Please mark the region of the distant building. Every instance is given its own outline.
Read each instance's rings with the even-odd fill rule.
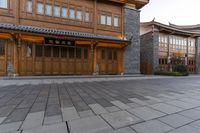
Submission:
[[[0,0],[0,76],[11,75],[37,75],[75,75],[106,74],[119,74],[124,73],[131,74],[140,72],[140,50],[139,39],[140,9],[150,1],[148,0]]]
[[[173,66],[178,64],[182,64],[187,65],[189,73],[199,73],[200,71],[200,67],[199,69],[200,63],[200,25],[182,26],[175,25],[171,24],[167,25],[159,23],[160,22],[151,21],[147,22],[141,23],[140,27],[140,31],[141,51],[140,50],[141,55],[140,60],[141,58],[141,73],[146,74],[152,74],[156,71],[171,71]]]

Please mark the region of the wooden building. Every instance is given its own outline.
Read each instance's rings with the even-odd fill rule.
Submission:
[[[186,26],[180,26],[171,24],[167,25],[157,22],[153,21],[141,23],[140,29],[141,35],[140,40],[141,38],[141,72],[144,74],[152,74],[156,71],[171,71],[175,65],[180,64],[186,65],[189,73],[199,73],[200,54],[200,33],[199,29],[200,27],[198,25],[194,26],[190,25]]]
[[[0,76],[8,75],[8,73],[12,73],[15,75],[55,75],[80,74],[89,75],[97,72],[100,74],[120,74],[124,72],[124,54],[125,48],[131,40],[127,40],[125,35],[124,26],[124,8],[128,8],[134,11],[139,9],[149,2],[146,0],[1,0],[0,3]]]

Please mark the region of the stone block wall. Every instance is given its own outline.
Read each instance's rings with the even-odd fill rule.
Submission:
[[[197,47],[196,52],[196,73],[199,74],[200,74],[200,67],[199,69],[200,65],[200,38],[199,36],[196,40],[196,47],[197,45],[196,49]]]
[[[125,48],[124,57],[124,73],[127,74],[139,74],[140,72],[140,38],[139,40],[140,34],[139,36],[140,28],[140,11],[135,9],[130,8],[125,6],[124,9],[124,34],[129,41],[130,39],[130,41],[129,45]]]

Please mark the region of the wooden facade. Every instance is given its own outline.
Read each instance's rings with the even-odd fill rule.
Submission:
[[[123,73],[123,52],[128,43],[124,38],[123,31],[123,8],[128,4],[136,8],[140,8],[149,2],[146,0],[138,0],[134,1],[130,0],[108,0],[37,0],[4,0],[0,5],[0,24],[12,24],[13,28],[2,26],[0,29],[0,76],[8,75],[10,69],[11,72],[16,75],[72,75],[74,74],[79,75],[83,74],[86,75],[98,72],[100,74],[119,74]],[[58,42],[72,43],[74,45],[66,45]],[[46,43],[47,39],[53,41],[53,43]],[[68,33],[69,30],[71,35],[65,35],[62,33]]]

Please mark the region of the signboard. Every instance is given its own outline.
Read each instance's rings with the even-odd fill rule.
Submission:
[[[75,41],[71,41],[62,39],[48,38],[45,38],[45,44],[59,45],[71,46],[75,46]]]

